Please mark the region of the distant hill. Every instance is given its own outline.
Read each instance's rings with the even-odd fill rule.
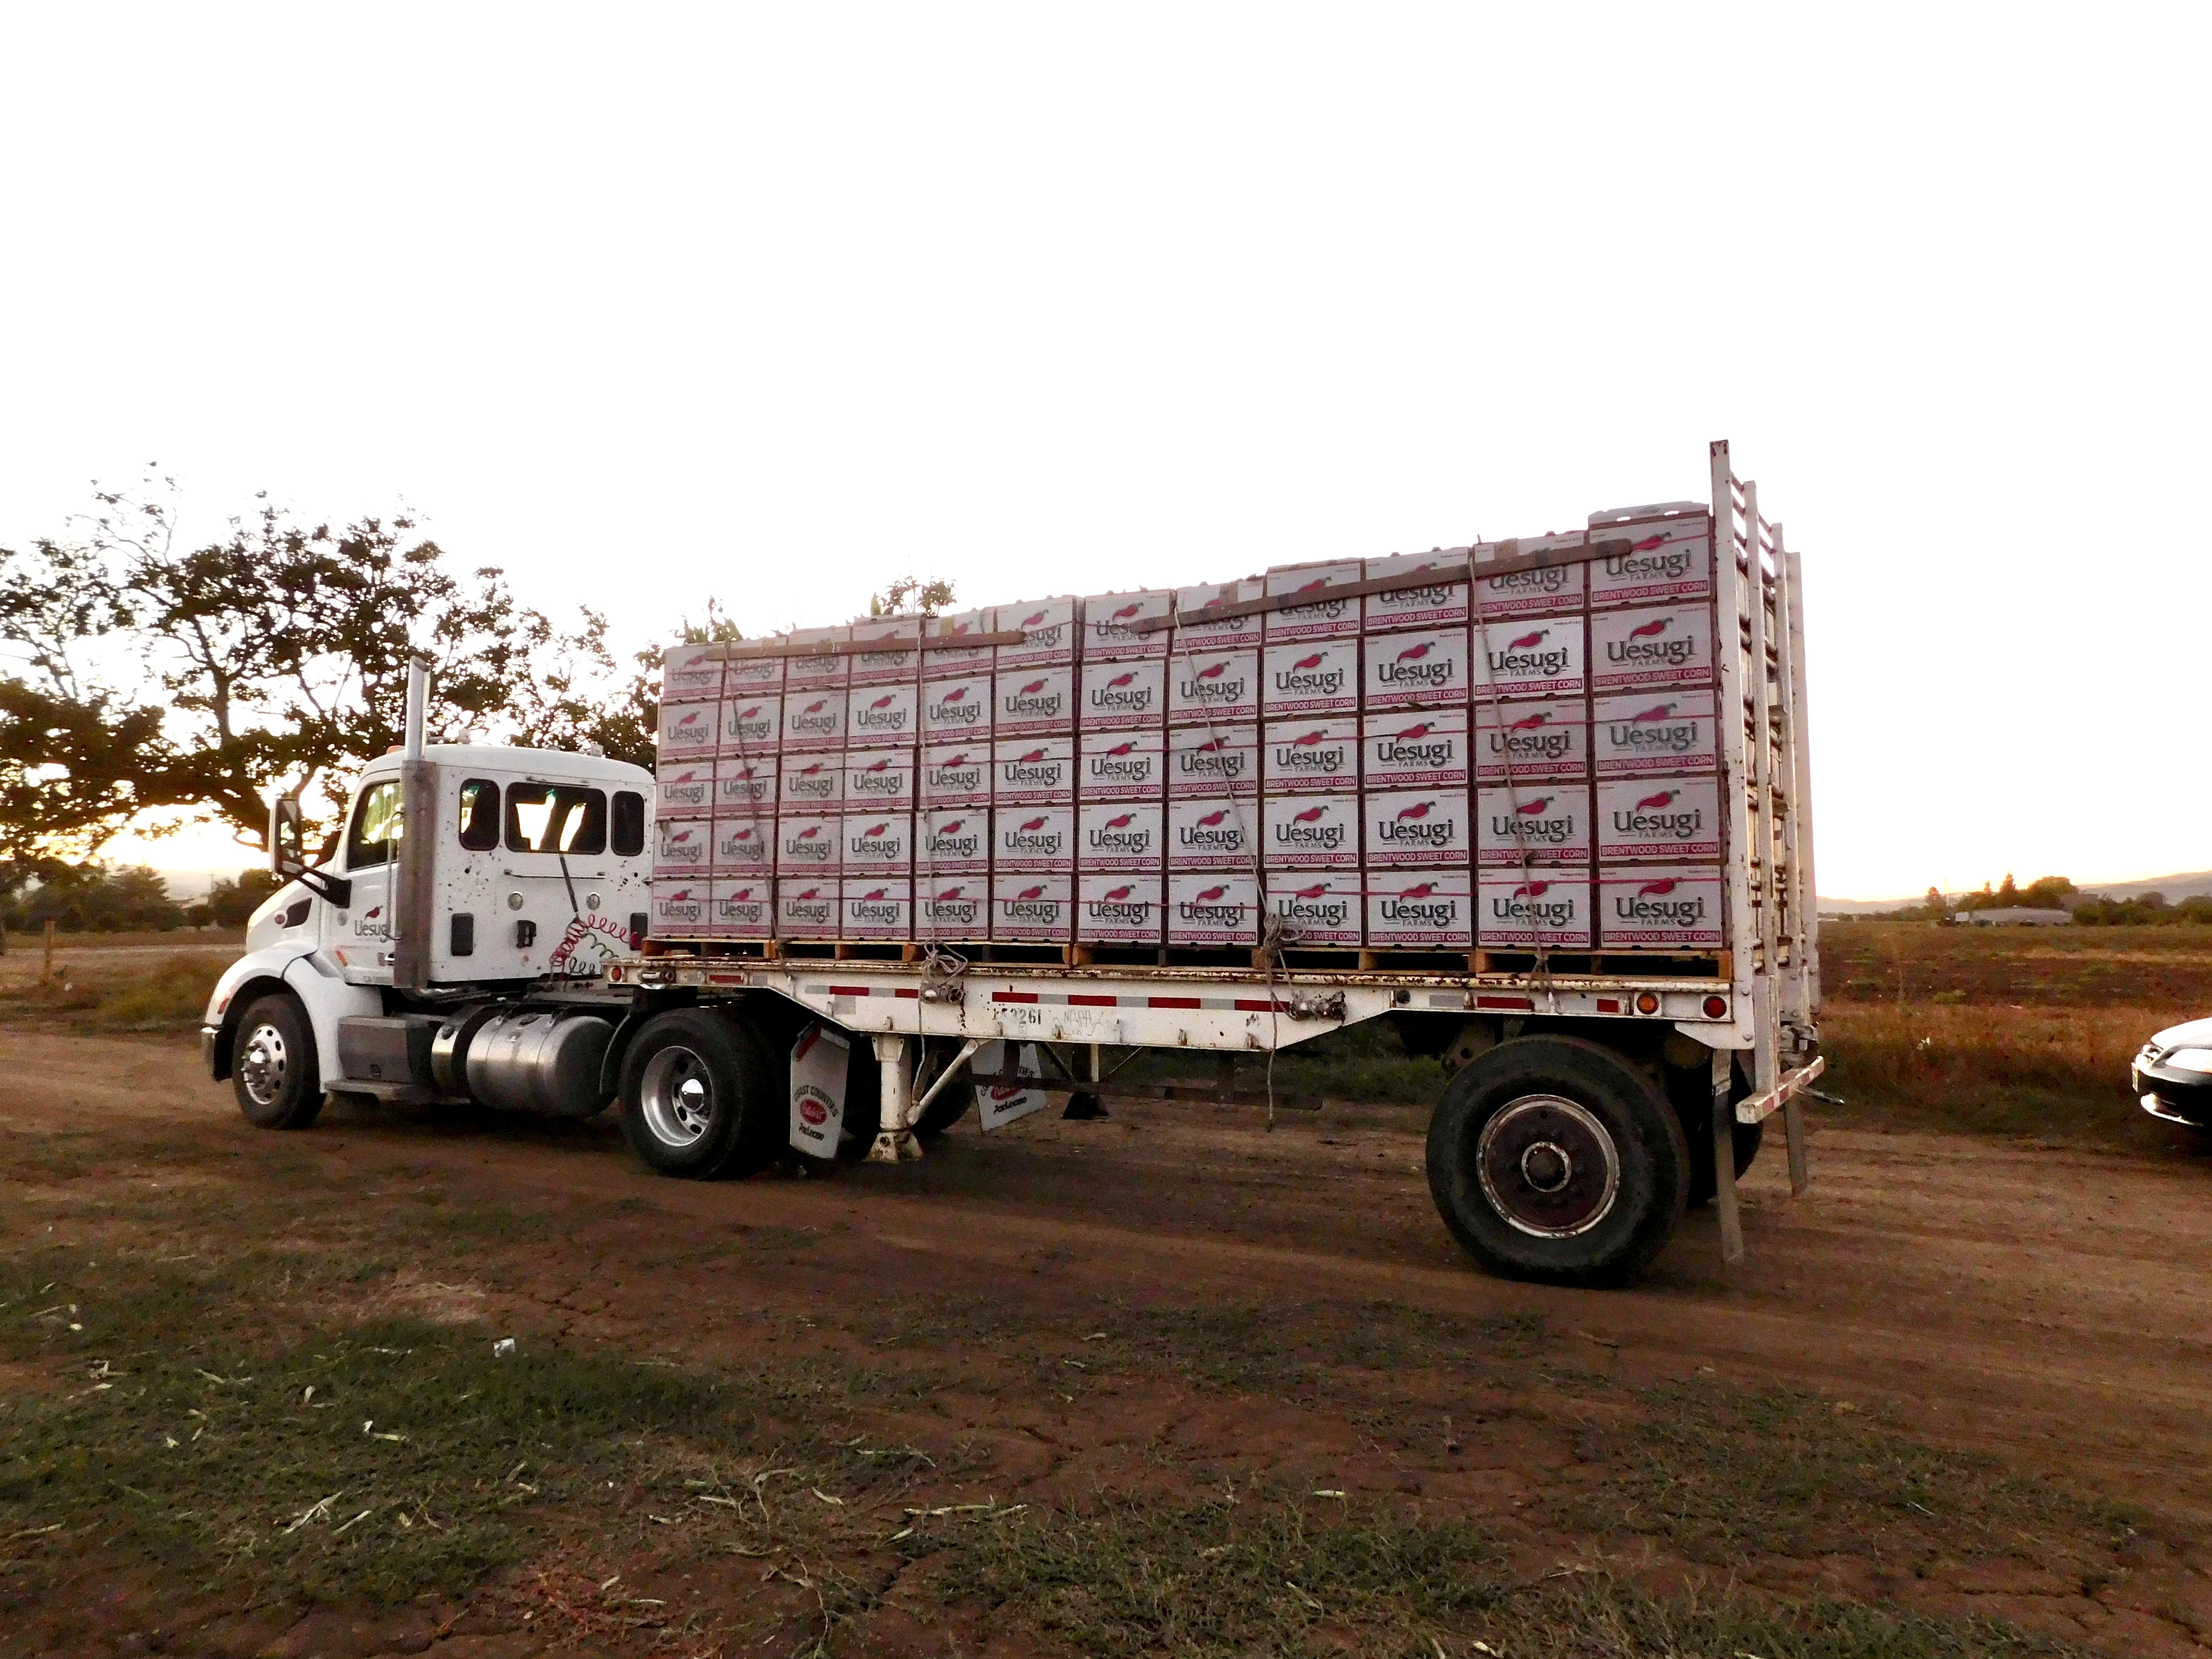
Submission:
[[[2198,895],[2212,895],[2212,871],[2199,871],[2118,883],[2085,884],[2081,890],[2084,894],[2118,900],[2137,899],[2155,890],[2172,902]],[[1889,899],[1865,900],[1819,898],[1817,907],[1823,915],[1857,915],[1881,912],[1921,902],[1925,892]]]

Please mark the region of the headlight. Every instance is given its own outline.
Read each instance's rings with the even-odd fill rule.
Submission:
[[[2197,1073],[2212,1073],[2212,1048],[2196,1047],[2185,1047],[2174,1049],[2160,1059],[2156,1063],[2172,1068]]]

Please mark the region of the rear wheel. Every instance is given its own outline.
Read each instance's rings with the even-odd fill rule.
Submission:
[[[1488,1268],[1510,1276],[1568,1285],[1613,1285],[1633,1276],[1657,1254],[1686,1208],[1691,1156],[1675,1115],[1658,1089],[1617,1054],[1584,1039],[1547,1035],[1514,1039],[1479,1055],[1454,1075],[1431,1121],[1426,1157],[1431,1193],[1444,1222],[1465,1249]]]
[[[624,1057],[620,1092],[623,1133],[642,1160],[661,1175],[699,1179],[750,1173],[774,1156],[786,1107],[766,1051],[755,1033],[736,1019],[696,1009],[680,1009],[658,1015],[640,1030]]]
[[[1717,1194],[1711,1125],[1712,1098],[1709,1067],[1678,1068],[1667,1068],[1668,1091],[1686,1137],[1690,1158],[1689,1207],[1698,1208],[1711,1202]],[[1765,1126],[1764,1120],[1753,1124],[1735,1123],[1732,1127],[1733,1164],[1735,1175],[1741,1179],[1753,1164],[1763,1142]],[[1730,1103],[1747,1097],[1750,1091],[1739,1073],[1732,1080]]]
[[[319,1060],[312,1029],[299,1002],[290,994],[280,993],[262,996],[246,1009],[234,1036],[230,1066],[234,1097],[248,1122],[266,1129],[304,1129],[313,1122],[325,1100],[319,1083]]]

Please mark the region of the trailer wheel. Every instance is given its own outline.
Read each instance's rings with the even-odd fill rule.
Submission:
[[[1481,1054],[1454,1075],[1433,1116],[1426,1147],[1431,1194],[1445,1224],[1466,1249],[1487,1268],[1509,1276],[1565,1285],[1613,1285],[1635,1275],[1658,1253],[1685,1210],[1691,1157],[1674,1111],[1651,1083],[1613,1051],[1583,1039],[1547,1035],[1513,1039]]]
[[[325,1101],[318,1082],[318,1055],[312,1029],[298,1000],[289,994],[279,993],[261,996],[246,1010],[234,1031],[229,1066],[235,1099],[246,1120],[257,1127],[275,1130],[303,1129],[313,1124]]]
[[[1679,1068],[1669,1066],[1665,1073],[1668,1093],[1682,1127],[1690,1154],[1689,1207],[1695,1209],[1711,1203],[1717,1195],[1711,1130],[1711,1093],[1708,1067]],[[1753,1124],[1735,1123],[1732,1127],[1734,1173],[1740,1179],[1750,1169],[1764,1141],[1765,1121]],[[1750,1091],[1740,1073],[1732,1079],[1731,1103],[1747,1097]]]
[[[642,1160],[661,1175],[698,1179],[750,1173],[774,1156],[787,1105],[774,1086],[774,1072],[757,1036],[744,1023],[700,1009],[678,1009],[656,1016],[638,1032],[623,1059],[620,1091],[622,1124],[626,1138]]]

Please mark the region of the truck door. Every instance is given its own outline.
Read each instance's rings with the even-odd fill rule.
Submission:
[[[392,777],[365,784],[349,818],[343,849],[343,872],[351,883],[350,904],[334,916],[335,935],[330,941],[350,983],[389,984],[392,982],[392,884],[398,843],[403,832],[400,781]]]

